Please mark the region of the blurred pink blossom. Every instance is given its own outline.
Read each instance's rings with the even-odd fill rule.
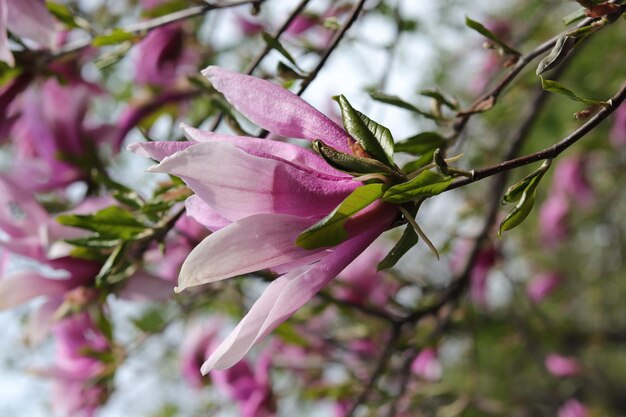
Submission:
[[[192,386],[196,388],[200,388],[205,385],[208,381],[199,371],[200,366],[202,365],[215,346],[216,338],[220,324],[218,321],[214,320],[203,324],[193,323],[187,326],[180,351],[181,365],[181,372],[184,379]]]
[[[555,194],[549,196],[542,205],[539,211],[538,225],[541,242],[544,246],[550,248],[554,247],[565,239],[569,234],[569,226],[567,219],[570,209],[570,204],[566,196],[562,194]]]
[[[527,284],[526,292],[530,300],[536,303],[540,302],[553,292],[561,283],[563,280],[561,276],[554,272],[545,272],[538,275]]]
[[[557,417],[587,417],[589,413],[587,407],[576,399],[569,399],[560,407],[557,413]]]
[[[171,90],[178,77],[191,74],[197,72],[197,65],[199,61],[199,53],[194,49],[185,46],[185,33],[182,25],[176,24],[171,24],[153,30],[138,44],[135,57],[135,78],[138,83],[156,85]]]
[[[411,372],[415,375],[420,377],[428,381],[437,381],[441,379],[443,370],[438,358],[438,354],[436,348],[425,348],[416,356],[411,365]]]
[[[545,367],[550,374],[557,377],[568,377],[577,375],[580,371],[580,364],[575,358],[559,355],[555,353],[550,353],[552,354],[547,355],[544,362]]]
[[[611,129],[609,137],[612,145],[618,148],[623,148],[626,144],[626,106],[620,106],[615,113],[613,124]]]

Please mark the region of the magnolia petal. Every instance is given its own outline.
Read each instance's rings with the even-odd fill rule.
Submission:
[[[62,295],[69,290],[71,286],[68,280],[52,279],[34,273],[24,272],[0,279],[0,310],[10,309],[30,300],[40,296],[46,296],[50,297]]]
[[[280,265],[312,254],[312,252],[296,246],[295,241],[298,235],[304,230],[312,225],[315,221],[294,216],[277,214],[259,214],[242,219],[223,228],[204,239],[189,255],[182,266],[176,291],[180,292],[186,288]]]
[[[196,195],[193,195],[185,200],[186,214],[192,218],[212,232],[215,232],[232,223],[232,222],[226,219],[216,212],[216,211],[203,201]]]
[[[202,72],[217,90],[221,92],[235,108],[257,125],[274,133],[283,136],[313,140],[320,139],[325,143],[343,152],[351,153],[349,146],[351,140],[345,131],[332,121],[298,96],[271,82],[247,75],[234,72],[215,66],[209,66]]]
[[[322,217],[334,209],[359,184],[351,180],[333,180],[320,178],[282,161],[264,158],[251,155],[231,144],[218,142],[208,142],[196,144],[163,159],[160,164],[149,168],[149,172],[164,172],[181,177],[200,198],[222,216],[231,221],[236,221],[254,214],[263,213],[276,213],[296,215],[302,217]]]
[[[59,33],[57,29],[58,24],[47,8],[43,0],[5,0],[8,7],[8,15],[7,26],[9,30],[19,36],[33,40],[50,49],[54,49],[57,45],[57,38]]]
[[[273,159],[283,160],[291,163],[302,169],[320,174],[325,174],[337,179],[342,179],[351,178],[349,175],[335,169],[323,160],[320,156],[308,149],[290,143],[250,137],[235,136],[205,131],[181,124],[181,127],[189,140],[195,142],[227,142],[232,144],[252,155]]]
[[[295,271],[282,276],[271,282],[247,314],[223,342],[219,346],[202,366],[201,373],[206,374],[213,369],[224,369],[234,365],[257,343],[293,314],[307,302],[323,287],[349,264],[385,229],[379,226],[339,245],[324,259],[308,268]]]
[[[0,0],[0,61],[5,61],[10,67],[15,65],[14,58],[11,52],[9,47],[7,34],[5,28],[7,27],[8,9],[6,2],[6,0]]]
[[[127,150],[140,156],[153,159],[157,161],[161,161],[165,158],[174,154],[179,151],[184,150],[195,144],[193,142],[179,141],[152,141],[150,142],[141,142],[133,143],[127,146]]]

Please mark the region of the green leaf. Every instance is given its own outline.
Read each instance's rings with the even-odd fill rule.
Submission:
[[[122,184],[115,181],[106,175],[96,172],[93,176],[95,180],[109,189],[111,196],[120,202],[132,208],[141,208],[145,203],[138,193]]]
[[[502,50],[511,55],[517,56],[521,56],[521,53],[510,47],[505,43],[497,36],[483,25],[482,24],[467,17],[466,18],[466,25],[472,29],[476,31],[499,46]]]
[[[544,79],[545,78],[541,77],[542,88],[547,91],[563,95],[572,100],[582,102],[590,106],[600,106],[607,107],[611,104],[603,101],[592,100],[579,97],[575,93],[556,81]]]
[[[344,153],[337,150],[325,144],[319,140],[315,140],[312,145],[313,149],[325,159],[327,163],[337,169],[353,175],[378,174],[378,173],[389,176],[397,176],[398,174],[388,166],[374,159],[361,157]]]
[[[577,39],[572,36],[561,36],[555,44],[549,55],[548,55],[541,60],[536,70],[536,75],[539,75],[556,67],[562,63],[573,49],[577,43]]]
[[[104,237],[113,238],[118,238],[124,240],[129,240],[146,231],[147,227],[135,219],[131,213],[117,206],[111,206],[91,215],[74,215],[70,214],[57,216],[57,221],[64,225],[90,230],[98,233]]]
[[[459,105],[456,99],[449,99],[443,94],[439,91],[435,89],[429,89],[427,90],[423,90],[419,91],[419,94],[424,96],[429,97],[435,100],[442,105],[444,105],[452,110],[459,110]]]
[[[530,180],[527,180],[527,177],[519,183],[510,188],[507,194],[511,194],[509,199],[514,199],[519,195],[516,206],[512,209],[501,223],[499,228],[498,235],[501,236],[502,232],[510,230],[521,224],[527,217],[533,208],[536,196],[536,190],[542,178],[550,165],[551,160],[546,160],[538,171],[532,174]],[[523,191],[519,194],[520,188],[525,184]]]
[[[569,26],[569,25],[585,18],[586,14],[585,15],[586,9],[584,8],[580,8],[562,18],[564,25]]]
[[[452,177],[428,170],[422,172],[414,178],[407,182],[393,186],[384,193],[382,200],[394,204],[402,204],[420,198],[430,197],[438,194],[446,190],[452,181]]]
[[[401,237],[391,250],[379,264],[378,263],[377,270],[379,271],[391,268],[396,265],[400,258],[406,254],[411,248],[417,244],[419,239],[414,228],[410,225],[407,225]]]
[[[165,312],[162,306],[150,308],[146,311],[140,316],[132,319],[132,323],[140,330],[146,333],[156,333],[162,330],[165,326],[167,322],[165,316]]]
[[[539,169],[536,170],[531,173],[515,184],[509,187],[505,193],[502,199],[502,204],[512,203],[516,202],[520,200],[524,191],[528,186],[533,179],[538,176],[543,176],[549,167],[552,162],[544,162]]]
[[[390,95],[379,91],[373,91],[375,92],[370,92],[370,96],[373,100],[398,107],[433,119],[434,116],[427,112],[421,110],[412,104],[405,101],[399,97],[394,95]]]
[[[395,167],[393,159],[394,145],[394,141],[389,129],[373,121],[360,112],[354,109],[343,95],[341,95],[333,98],[339,103],[342,114],[343,123],[346,130],[357,142],[368,153],[377,160],[386,164],[391,167]]]
[[[46,6],[48,10],[56,19],[65,24],[67,28],[73,29],[82,27],[75,21],[74,14],[70,8],[66,5],[51,1],[47,1]]]
[[[101,236],[98,234],[82,238],[68,239],[65,240],[66,242],[76,246],[92,249],[111,249],[116,247],[121,243],[121,239],[113,239]]]
[[[296,71],[281,61],[278,62],[276,74],[282,79],[287,81],[291,81],[305,78],[305,76]]]
[[[395,147],[395,151],[407,153],[414,155],[422,155],[426,153],[432,154],[433,151],[438,148],[444,148],[447,140],[435,132],[422,132],[403,141],[396,144]]]
[[[344,227],[346,221],[381,197],[384,194],[385,184],[377,183],[362,186],[356,189],[338,206],[328,215],[317,223],[306,230],[299,235],[296,240],[296,244],[305,249],[312,249],[335,246],[343,242],[348,238],[348,234]]]
[[[100,47],[105,46],[116,45],[124,42],[133,40],[137,38],[137,35],[132,32],[129,32],[119,28],[116,28],[103,35],[97,36],[92,40],[92,45],[95,47]]]
[[[268,46],[273,49],[280,53],[284,57],[298,69],[300,69],[292,55],[290,54],[280,42],[280,41],[275,38],[267,32],[263,32],[262,35],[263,39]]]

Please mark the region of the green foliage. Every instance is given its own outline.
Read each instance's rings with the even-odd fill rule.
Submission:
[[[324,247],[336,246],[344,241],[348,238],[348,233],[344,227],[345,223],[353,216],[364,209],[377,200],[383,195],[386,186],[383,184],[375,183],[362,186],[356,189],[338,206],[328,215],[317,223],[300,234],[296,240],[296,244],[301,247],[307,249],[314,249]]]
[[[498,46],[506,53],[515,56],[521,55],[519,52],[509,46],[504,42],[496,35],[492,32],[488,30],[485,26],[478,22],[467,17],[465,22],[468,27],[476,31],[485,37],[493,42]]]
[[[572,100],[581,102],[590,106],[601,106],[605,107],[609,105],[607,102],[582,98],[578,96],[572,91],[567,88],[560,83],[556,81],[544,79],[545,78],[541,77],[542,88],[547,91],[558,94],[563,95]]]
[[[137,35],[132,32],[129,32],[122,29],[117,28],[105,34],[97,36],[92,40],[92,45],[95,47],[99,47],[117,45],[123,43],[127,41],[132,41],[137,39]]]
[[[377,271],[385,270],[394,267],[399,260],[413,247],[418,243],[419,239],[415,230],[411,225],[407,225],[401,237],[391,250],[377,266]]]
[[[445,191],[452,182],[452,177],[428,170],[425,170],[409,181],[390,187],[384,194],[382,198],[383,201],[395,204],[401,204],[419,199],[431,197]]]

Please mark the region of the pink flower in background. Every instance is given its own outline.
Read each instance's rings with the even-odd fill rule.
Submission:
[[[593,203],[594,197],[593,190],[588,180],[585,170],[586,163],[583,157],[571,157],[560,160],[555,170],[548,197],[541,207],[539,214],[539,232],[542,243],[547,247],[553,247],[562,242],[569,234],[568,218],[573,203],[582,207],[588,207]]]
[[[554,272],[545,272],[538,275],[528,283],[526,288],[527,294],[530,300],[536,303],[540,302],[553,292],[561,283],[563,280],[561,276]]]
[[[570,399],[564,403],[559,409],[557,413],[557,417],[587,417],[589,414],[586,406],[577,400],[575,399]]]
[[[172,24],[152,30],[138,45],[135,58],[135,80],[139,83],[156,85],[170,90],[179,76],[196,73],[200,55],[194,49],[185,47],[185,33],[182,25]]]
[[[487,245],[480,249],[471,269],[469,279],[469,294],[472,301],[479,307],[487,307],[487,293],[488,277],[491,271],[498,261],[500,257],[500,251],[489,242]],[[451,261],[451,268],[455,273],[459,273],[463,265],[461,264],[469,254],[470,246],[469,241],[462,239],[455,249]]]
[[[212,380],[217,389],[238,403],[242,417],[273,417],[277,415],[275,401],[273,397],[269,372],[271,365],[271,356],[266,352],[258,358],[256,366],[253,369],[247,360],[242,360],[230,368],[225,370],[212,370],[210,373]]]
[[[377,271],[377,265],[384,257],[388,250],[381,245],[373,244],[360,255],[346,268],[339,275],[339,284],[333,288],[333,293],[337,298],[354,303],[361,304],[367,303],[381,306],[385,305],[388,300],[398,289],[398,285],[388,281],[386,273]]]
[[[204,379],[198,370],[214,348],[217,334],[219,330],[219,323],[216,321],[211,321],[203,325],[195,323],[187,327],[184,339],[180,349],[181,365],[181,372],[184,379],[191,385],[196,388],[202,388],[208,381]]]
[[[111,347],[108,340],[95,325],[89,313],[84,312],[66,318],[56,324],[53,330],[56,342],[56,356],[55,367],[49,373],[54,380],[52,402],[53,409],[70,417],[80,416],[91,417],[108,396],[108,391],[105,385],[96,381],[106,375],[106,365],[92,354],[95,353],[108,353]]]
[[[235,17],[238,28],[242,31],[243,35],[248,37],[256,35],[260,33],[264,30],[264,25],[259,20],[249,18],[248,16],[244,16],[237,14]]]
[[[130,148],[140,154],[161,161],[151,172],[164,172],[181,177],[196,194],[186,201],[188,214],[214,232],[193,250],[183,265],[179,279],[179,291],[189,287],[269,268],[282,275],[271,283],[239,324],[215,351],[203,366],[202,372],[230,367],[239,361],[246,352],[302,306],[351,262],[381,233],[388,228],[398,211],[393,206],[377,201],[345,223],[349,239],[331,249],[306,250],[295,245],[297,236],[329,213],[359,185],[349,176],[332,168],[319,156],[307,149],[288,143],[205,132],[185,126],[184,131],[190,142],[153,142],[136,144]],[[351,138],[336,124],[295,95],[270,82],[210,66],[203,72],[234,107],[258,125],[277,135],[314,140],[320,138],[336,149],[350,154]]]
[[[559,377],[567,377],[574,376],[580,373],[580,365],[578,361],[574,358],[551,353],[552,354],[547,355],[544,362],[545,367],[548,372],[554,376]]]
[[[6,31],[7,29],[17,36],[25,38],[36,42],[42,46],[53,50],[57,45],[57,38],[58,34],[57,27],[57,22],[49,12],[45,4],[44,0],[0,0],[0,60],[5,62],[12,66],[16,63],[9,47],[7,35]]]
[[[562,194],[555,194],[549,196],[544,202],[540,208],[538,217],[539,233],[542,244],[549,248],[554,247],[564,240],[569,234],[569,226],[567,220],[570,209],[570,204],[566,196]]]
[[[609,136],[611,144],[617,148],[621,148],[626,146],[626,106],[620,106],[615,112],[613,124]]]
[[[86,167],[77,166],[79,160],[91,167],[90,160],[93,156],[98,144],[109,142],[115,137],[115,128],[105,125],[89,125],[86,121],[90,92],[87,86],[78,84],[63,86],[53,78],[38,85],[33,85],[22,96],[19,119],[14,123],[12,130],[13,143],[16,147],[16,159],[11,175],[13,179],[25,188],[36,191],[48,191],[82,179],[86,176]]]
[[[411,367],[411,372],[416,375],[428,381],[437,381],[441,379],[442,373],[442,367],[440,362],[439,362],[437,350],[434,348],[426,348],[421,351],[412,362]]]

